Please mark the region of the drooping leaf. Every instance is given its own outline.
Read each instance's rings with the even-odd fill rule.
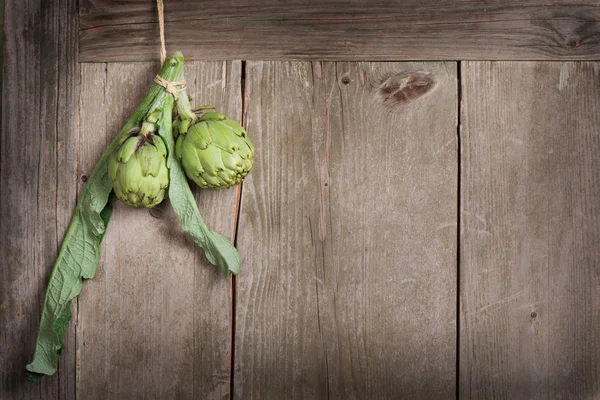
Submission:
[[[197,207],[196,202],[187,180],[185,173],[175,155],[175,145],[172,129],[172,120],[171,115],[163,115],[159,124],[159,133],[165,142],[168,151],[167,160],[170,181],[169,188],[169,198],[173,208],[180,220],[184,231],[188,233],[197,245],[204,249],[205,255],[210,262],[224,271],[226,278],[230,274],[236,275],[241,270],[241,262],[239,254],[231,241],[222,235],[209,229],[204,222]],[[181,96],[186,95],[182,92]]]
[[[90,223],[81,217],[77,210],[62,246],[62,248],[52,273],[47,291],[37,340],[34,360],[25,368],[31,373],[50,375],[55,374],[57,362],[63,347],[63,338],[66,326],[71,317],[70,306],[73,298],[81,292],[82,280],[94,277],[99,262],[101,237],[94,236]],[[28,377],[32,379],[36,376],[30,373]]]
[[[55,373],[63,346],[63,339],[67,324],[71,318],[70,306],[73,299],[80,293],[83,279],[89,279],[94,277],[99,263],[101,243],[112,211],[109,198],[113,186],[108,176],[107,162],[110,156],[140,125],[145,117],[154,110],[159,109],[172,114],[173,96],[165,92],[162,86],[154,84],[146,97],[101,158],[91,175],[78,203],[52,272],[46,293],[33,361],[26,366],[27,375],[30,380],[37,380],[43,375],[51,375]],[[183,73],[183,56],[178,52],[165,62],[159,76],[171,82],[175,76]]]

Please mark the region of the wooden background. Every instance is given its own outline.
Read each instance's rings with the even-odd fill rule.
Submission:
[[[234,0],[220,2],[165,0],[168,51],[184,50],[187,83],[195,104],[212,104],[244,124],[257,149],[254,170],[240,187],[218,191],[196,190],[198,205],[209,226],[233,239],[244,264],[240,276],[226,281],[184,234],[167,202],[150,211],[117,205],[104,242],[98,276],[86,282],[73,310],[58,373],[36,384],[25,382],[23,368],[32,358],[47,280],[85,179],[107,144],[140,102],[159,67],[156,20],[153,0],[5,0],[0,153],[0,399],[326,399],[600,399],[600,111],[600,7],[592,1],[379,1],[261,2],[260,6]],[[408,75],[428,82],[408,94],[387,97],[390,84]]]

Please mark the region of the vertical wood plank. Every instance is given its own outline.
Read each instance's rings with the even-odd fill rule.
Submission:
[[[600,396],[600,219],[600,113],[600,64],[589,62],[546,63],[542,62],[466,62],[463,69],[462,129],[461,288],[461,357],[460,392],[463,398],[515,399],[520,398],[592,399]]]
[[[205,260],[203,253],[184,234],[167,201],[152,210],[132,209],[117,202],[103,245],[101,265],[95,278],[85,283],[80,300],[78,335],[78,398],[188,398],[219,399],[229,396],[231,357],[231,280],[225,280],[222,274]],[[81,124],[85,159],[90,161],[83,169],[89,172],[108,143],[135,109],[147,91],[159,67],[157,63],[121,63],[105,65],[82,64]],[[241,119],[241,62],[211,62],[207,63],[187,63],[186,68],[187,86],[197,105],[211,103],[233,118]],[[198,194],[199,208],[208,226],[233,238],[236,189],[203,192]]]
[[[49,275],[49,265],[40,265],[40,258],[37,214],[39,210],[37,203],[41,146],[39,133],[40,125],[39,44],[39,24],[34,23],[40,18],[40,10],[35,1],[24,1],[9,7],[14,2],[8,1],[6,6],[5,25],[2,126],[0,152],[0,185],[2,192],[0,199],[0,247],[2,264],[0,286],[0,309],[2,342],[12,344],[2,347],[0,354],[2,385],[0,393],[4,396],[24,399],[57,393],[58,378],[47,379],[38,387],[27,386],[23,376],[23,369],[33,355],[45,284]],[[27,31],[23,26],[30,23],[34,28]],[[50,237],[55,233],[50,226]]]
[[[77,184],[78,180],[77,174],[79,161],[77,149],[80,138],[78,127],[79,77],[78,48],[78,0],[64,0],[50,2],[56,14],[54,21],[55,35],[48,33],[44,35],[51,45],[57,46],[57,73],[56,77],[57,89],[52,95],[54,99],[49,105],[56,108],[56,122],[52,121],[49,131],[55,132],[56,140],[48,143],[48,153],[52,154],[54,146],[56,150],[55,162],[57,166],[55,176],[57,189],[55,201],[57,213],[54,220],[47,221],[56,225],[57,235],[51,251],[43,250],[49,262],[44,263],[49,265],[54,263],[64,236],[69,226],[79,193]],[[64,340],[65,347],[61,354],[61,360],[59,364],[59,396],[61,400],[76,399],[76,320],[68,325]],[[77,315],[77,301],[73,301],[72,314]],[[42,58],[41,69],[50,61]],[[49,79],[41,75],[42,82],[48,82]],[[58,40],[49,39],[58,35]],[[43,111],[41,115],[49,115]]]
[[[88,353],[91,343],[96,343],[93,349],[100,356],[107,357],[107,352],[102,341],[109,334],[103,326],[103,320],[107,313],[103,293],[95,294],[101,291],[94,286],[106,287],[112,287],[111,282],[97,284],[97,280],[105,280],[105,261],[108,236],[106,236],[101,246],[100,262],[95,278],[84,282],[81,293],[78,299],[77,328],[77,354],[76,377],[77,398],[92,397],[95,393],[101,398],[107,375],[106,366],[96,364],[95,379],[91,379],[82,373],[87,369],[82,365],[90,363]],[[78,173],[81,182],[80,191],[92,170],[110,141],[110,136],[107,132],[106,121],[107,117],[106,90],[107,64],[103,63],[95,64],[80,64],[80,89],[79,120],[80,132],[79,155],[80,159]],[[95,329],[88,329],[88,324],[91,328],[95,324]],[[110,221],[109,228],[114,223]],[[87,306],[88,302],[93,308]],[[113,332],[115,336],[119,333]]]
[[[232,365],[231,359],[233,330],[232,315],[232,302],[233,278],[225,280],[222,274],[213,266],[207,263],[202,251],[196,249],[195,254],[197,262],[202,264],[195,269],[193,302],[194,308],[194,377],[194,397],[200,399],[228,399],[230,395],[230,384]],[[189,91],[195,106],[212,105],[219,111],[240,122],[242,121],[242,61],[237,61],[221,62],[191,62],[186,69]],[[237,215],[237,196],[240,188],[236,187],[230,189],[210,190],[195,189],[199,209],[208,226],[233,240]]]
[[[75,398],[75,345],[74,324],[70,324],[65,337],[65,349],[56,375],[33,385],[24,380],[24,366],[32,360],[47,282],[65,232],[72,216],[77,194],[77,149],[78,135],[77,122],[78,70],[78,13],[76,0],[65,0],[41,4],[37,1],[8,1],[4,3],[5,16],[4,23],[5,32],[3,66],[2,132],[0,142],[0,185],[2,192],[0,199],[0,255],[0,329],[3,344],[0,353],[0,398],[20,399],[43,398]]]
[[[455,63],[344,63],[248,62],[246,76],[246,121],[249,135],[256,145],[255,168],[244,183],[237,241],[245,267],[237,282],[234,399],[266,398],[403,398],[448,399],[455,396],[457,165],[457,91]],[[421,98],[401,96],[405,106],[382,105],[377,90],[383,80],[408,71],[430,73],[435,87]]]

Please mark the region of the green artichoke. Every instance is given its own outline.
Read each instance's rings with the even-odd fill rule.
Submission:
[[[113,154],[109,162],[108,169],[109,177],[113,183],[113,188],[117,198],[129,206],[150,208],[159,204],[166,196],[169,183],[169,173],[166,163],[167,150],[163,141],[158,135],[150,133],[143,135],[134,135],[128,138]]]
[[[175,152],[177,157],[181,162],[187,176],[202,188],[226,188],[241,183],[252,167],[254,152],[254,147],[247,137],[245,129],[238,123],[217,112],[208,112],[200,117],[193,125],[184,129],[179,128],[180,135],[177,140]]]

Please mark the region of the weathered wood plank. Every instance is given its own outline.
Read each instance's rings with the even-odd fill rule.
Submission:
[[[526,399],[590,399],[600,397],[600,217],[600,113],[600,63],[558,63],[466,62],[462,70],[462,117],[461,294],[460,391],[463,398]]]
[[[77,171],[78,21],[77,1],[65,0],[41,4],[37,1],[5,1],[2,107],[2,128],[0,144],[0,239],[0,332],[2,336],[0,354],[0,398],[21,399],[44,398],[74,398],[75,345],[74,324],[69,326],[65,339],[66,347],[57,374],[33,385],[24,379],[24,366],[32,360],[47,282],[65,232],[72,216],[77,194]]]
[[[255,7],[244,0],[228,0],[217,3],[198,0],[170,0],[165,2],[166,36],[169,47],[181,50],[189,59],[206,60],[231,59],[265,60],[270,59],[357,60],[437,60],[508,59],[512,60],[549,59],[597,59],[600,51],[600,12],[595,1],[501,0],[483,1],[477,0],[392,0],[362,1],[330,0],[317,2],[268,0]],[[146,0],[81,0],[80,50],[82,61],[139,61],[154,60],[159,49],[157,15],[154,2]]]
[[[225,280],[220,272],[206,261],[203,254],[183,233],[169,203],[165,202],[153,210],[131,209],[117,202],[104,242],[101,263],[96,278],[85,283],[80,300],[78,332],[78,398],[186,398],[221,399],[229,396],[231,360],[231,280]],[[143,98],[159,66],[155,63],[120,63],[116,64],[82,64],[81,114],[83,174],[90,172],[105,147]],[[241,62],[207,62],[186,64],[187,86],[197,105],[211,103],[234,118],[241,119]],[[236,189],[219,191],[202,191],[198,196],[199,208],[209,227],[233,238]]]
[[[246,74],[246,123],[257,154],[254,169],[244,183],[237,243],[244,261],[244,272],[237,279],[234,399],[398,398],[449,399],[455,396],[457,192],[457,88],[455,63],[344,63],[248,62]],[[433,90],[416,99],[420,86],[413,86],[407,97],[395,94],[405,105],[380,104],[390,93],[376,93],[382,81],[400,72],[419,71],[434,82]]]
[[[194,367],[196,371],[194,378],[194,396],[199,399],[226,399],[230,397],[230,384],[232,365],[231,359],[233,330],[232,315],[232,301],[233,279],[225,280],[222,274],[217,271],[215,267],[207,263],[201,251],[196,251],[196,262],[202,264],[196,267],[193,303],[196,305],[194,309],[195,340]],[[211,104],[228,116],[242,122],[242,61],[222,62],[191,62],[186,69],[189,91],[195,106]],[[209,227],[233,239],[237,220],[238,195],[239,187],[229,189],[213,190],[195,190],[200,211]]]
[[[69,227],[79,193],[77,183],[77,168],[79,160],[77,151],[79,139],[78,122],[79,84],[78,43],[78,0],[64,0],[51,2],[43,8],[48,16],[43,24],[47,28],[42,30],[42,48],[47,49],[48,55],[41,54],[40,64],[42,93],[49,89],[48,82],[56,82],[56,90],[48,90],[48,95],[41,98],[51,98],[45,105],[42,99],[41,118],[48,128],[41,130],[42,142],[45,148],[42,152],[42,156],[48,154],[49,167],[56,164],[55,172],[49,175],[45,165],[41,171],[40,198],[46,197],[45,203],[39,202],[41,229],[47,235],[46,226],[55,225],[56,235],[48,245],[40,248],[44,255],[43,265],[50,265],[54,263],[64,235]],[[69,323],[64,340],[65,345],[59,365],[59,399],[75,399],[76,333],[75,323]],[[56,191],[46,192],[46,182],[56,181]],[[54,69],[46,66],[56,62],[56,74],[48,73]],[[72,314],[77,314],[77,302],[73,301]],[[47,118],[55,113],[55,117]],[[56,212],[52,211],[54,205]]]

